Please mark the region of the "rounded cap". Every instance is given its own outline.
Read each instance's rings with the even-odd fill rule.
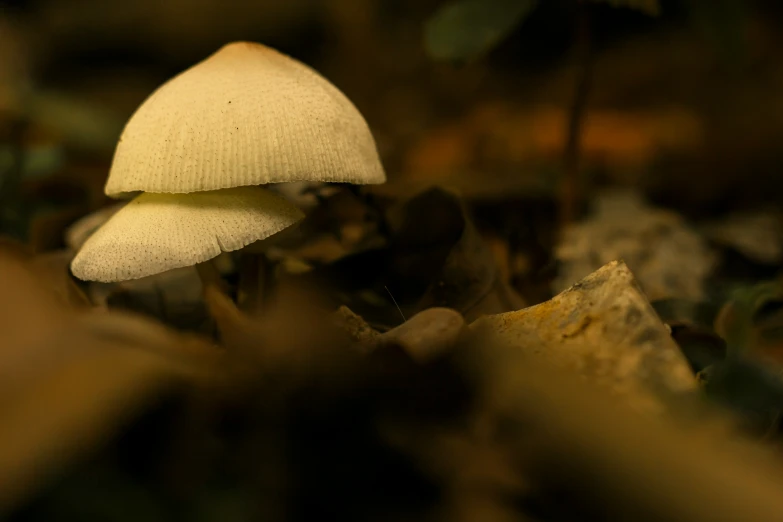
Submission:
[[[190,194],[165,194],[143,193],[131,201],[114,215],[86,241],[70,265],[73,273],[78,279],[103,282],[114,282],[141,278],[176,268],[194,265],[216,257],[222,252],[233,251],[277,233],[301,220],[305,215],[292,204],[269,190],[258,187],[240,188]]]
[[[383,183],[386,179],[374,139],[364,118],[348,98],[331,83],[308,66],[261,44],[237,42],[226,45],[209,57],[166,82],[147,98],[128,121],[118,143],[105,189],[107,195],[116,197],[135,192],[182,193],[301,180],[371,184]]]

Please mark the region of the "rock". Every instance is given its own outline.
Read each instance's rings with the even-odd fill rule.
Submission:
[[[425,363],[445,353],[457,342],[465,327],[465,321],[462,315],[454,309],[438,307],[433,307],[416,314],[401,325],[379,336],[379,341],[383,343],[395,344],[401,347],[417,362]]]
[[[469,325],[472,331],[485,331],[494,338],[547,359],[556,364],[576,369],[583,377],[608,387],[638,409],[653,411],[666,410],[668,399],[697,390],[697,383],[685,358],[639,287],[632,273],[623,262],[613,261],[547,302],[518,311],[484,317]]]

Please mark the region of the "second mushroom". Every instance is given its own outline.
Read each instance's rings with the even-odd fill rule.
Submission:
[[[74,275],[83,281],[118,282],[157,274],[175,268],[203,264],[224,252],[237,250],[269,237],[299,222],[305,214],[282,196],[258,185],[307,181],[370,184],[384,183],[386,178],[371,131],[360,112],[340,90],[308,66],[265,45],[237,41],[224,46],[215,53],[161,85],[138,108],[127,123],[117,145],[105,189],[106,195],[119,199],[134,198],[85,241],[70,265]]]

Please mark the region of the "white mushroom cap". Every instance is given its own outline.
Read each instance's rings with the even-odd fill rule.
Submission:
[[[383,183],[386,178],[373,137],[361,113],[340,90],[308,66],[261,44],[236,41],[223,47],[211,56],[163,84],[139,107],[127,123],[117,146],[105,190],[107,195],[117,197],[132,192],[185,193],[243,186],[304,180],[369,184]]]
[[[142,193],[115,214],[85,242],[71,264],[72,273],[80,279],[103,282],[112,282],[136,279],[181,267],[189,266],[209,260],[224,252],[236,250],[277,233],[301,220],[305,215],[292,204],[269,190],[258,187],[246,187],[190,194],[166,194]]]

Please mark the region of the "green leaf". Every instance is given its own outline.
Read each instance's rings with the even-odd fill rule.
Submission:
[[[777,281],[769,281],[746,287],[736,288],[731,298],[725,305],[716,319],[716,330],[726,340],[730,354],[743,354],[758,348],[759,331],[774,331],[780,328],[769,328],[780,321],[773,312],[777,311],[783,301],[783,286]]]
[[[746,41],[744,33],[744,29],[748,19],[749,11],[745,0],[714,0],[707,2],[700,0],[687,0],[686,5],[689,10],[692,21],[728,62],[735,62],[741,59],[745,51]]]
[[[590,0],[596,3],[600,2],[603,3],[607,3],[617,8],[629,8],[646,14],[652,16],[658,16],[660,12],[659,0]]]
[[[435,60],[466,61],[474,60],[489,51],[512,32],[515,27],[535,8],[538,0],[457,0],[438,10],[428,22],[425,29],[425,44],[428,54]]]
[[[779,422],[783,406],[783,377],[778,369],[772,368],[760,361],[742,357],[735,357],[711,366],[700,375],[703,381],[706,394],[710,399],[739,413],[753,427],[765,431],[771,429]]]

